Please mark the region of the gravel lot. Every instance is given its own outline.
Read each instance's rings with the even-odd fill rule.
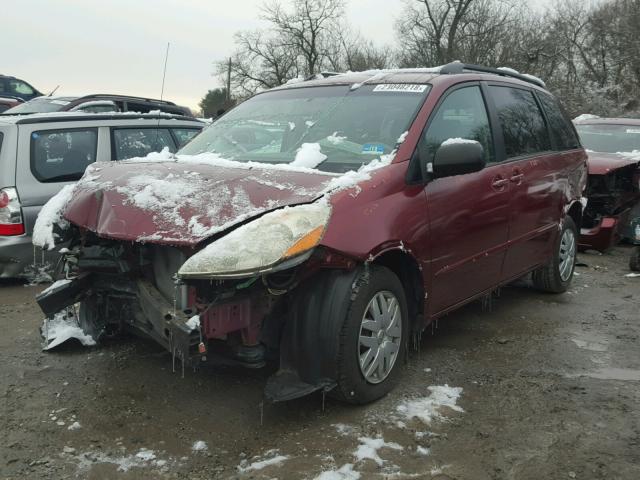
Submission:
[[[130,337],[92,349],[73,345],[52,353],[41,353],[38,331],[42,317],[32,297],[43,288],[4,283],[0,288],[0,422],[0,479],[82,478],[95,479],[248,479],[313,479],[325,472],[323,480],[359,478],[516,479],[640,479],[640,278],[626,278],[629,249],[621,247],[606,255],[582,254],[571,292],[558,296],[540,294],[523,285],[504,288],[488,312],[477,302],[440,320],[434,335],[426,335],[404,371],[403,382],[391,395],[372,405],[354,408],[336,402],[318,395],[285,404],[261,406],[262,390],[268,372],[209,368],[185,372],[185,379],[171,372],[171,357],[154,344]],[[415,405],[434,415],[432,419],[409,417]]]

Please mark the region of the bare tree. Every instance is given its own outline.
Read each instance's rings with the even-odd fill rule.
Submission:
[[[272,24],[272,28],[281,40],[283,45],[300,55],[303,61],[301,66],[304,74],[309,76],[318,73],[322,64],[326,59],[329,52],[329,35],[344,12],[344,0],[295,0],[291,11],[286,11],[278,1],[263,6],[263,18]]]

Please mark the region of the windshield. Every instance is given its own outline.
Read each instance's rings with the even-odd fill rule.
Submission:
[[[40,113],[45,113],[58,111],[70,103],[70,99],[43,97],[39,97],[9,109],[4,112],[6,114],[17,114]]]
[[[334,172],[347,172],[393,151],[399,138],[409,127],[429,90],[429,85],[364,85],[357,88],[346,86],[311,87],[266,92],[249,99],[212,124],[183,148],[179,153],[193,155],[210,151],[229,159],[270,163],[289,163]]]
[[[580,136],[583,146],[588,150],[611,153],[622,152],[627,152],[635,150],[640,150],[640,125],[606,124],[587,124],[583,125],[575,125]]]

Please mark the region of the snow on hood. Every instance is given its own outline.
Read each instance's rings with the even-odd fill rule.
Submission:
[[[65,219],[100,236],[117,240],[192,245],[244,221],[280,207],[311,202],[329,193],[354,187],[356,194],[360,191],[359,183],[370,179],[371,172],[388,164],[393,160],[395,152],[375,160],[357,170],[342,175],[324,172],[305,166],[290,164],[270,164],[232,161],[211,153],[192,156],[171,154],[165,151],[126,161],[97,163],[90,165],[82,178],[74,188],[43,208],[47,213],[40,236],[47,238],[40,244],[49,245],[52,238],[51,228],[57,218]],[[309,165],[306,156],[322,155],[312,143],[298,152],[304,160],[297,163]]]

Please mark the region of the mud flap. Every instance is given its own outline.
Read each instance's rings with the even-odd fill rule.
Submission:
[[[319,390],[329,391],[337,385],[339,345],[339,338],[351,301],[356,281],[362,270],[358,269],[346,272],[341,270],[323,271],[298,287],[293,298],[289,316],[282,337],[280,349],[280,370],[268,379],[265,389],[265,397],[272,402],[287,401],[304,396]]]

